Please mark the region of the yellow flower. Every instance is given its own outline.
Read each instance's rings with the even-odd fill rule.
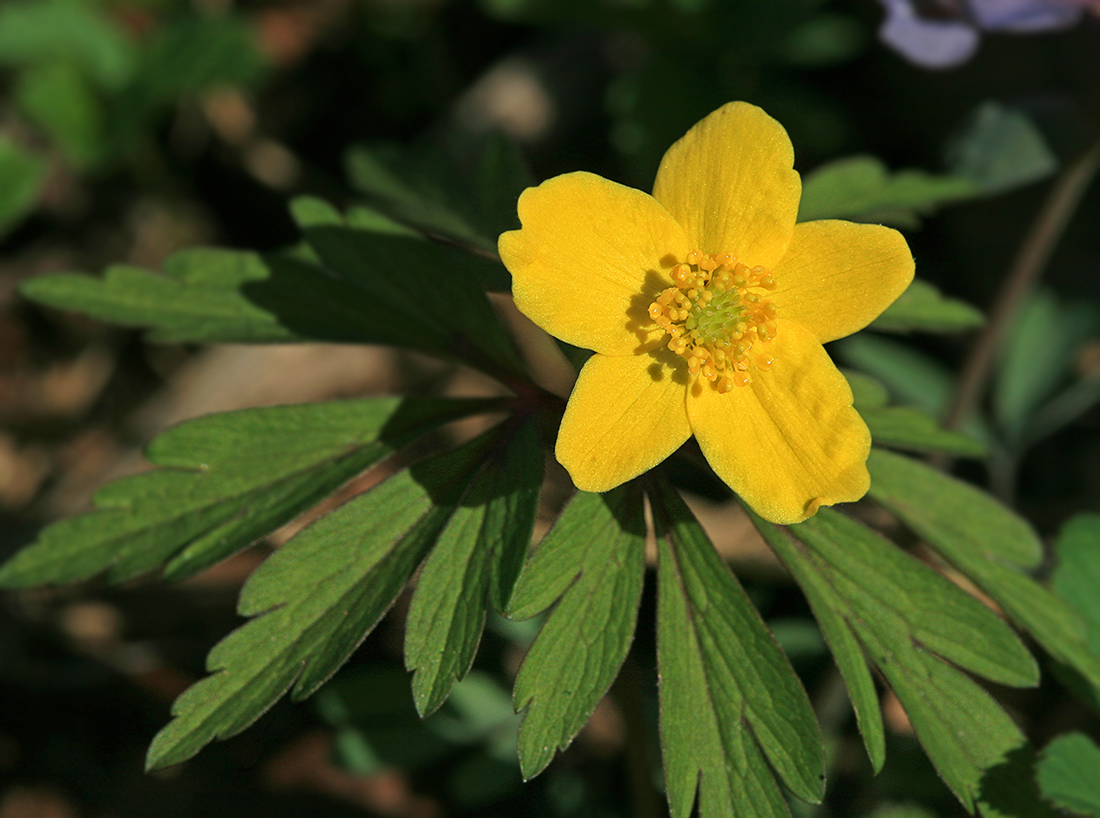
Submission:
[[[569,400],[558,435],[555,454],[581,490],[603,493],[659,464],[694,434],[714,471],[762,517],[785,525],[813,516],[819,506],[859,499],[868,489],[869,432],[852,405],[852,392],[821,345],[862,329],[906,289],[913,276],[913,260],[904,239],[892,228],[830,220],[795,224],[802,184],[793,166],[793,149],[782,126],[756,106],[732,102],[698,123],[663,156],[651,196],[587,173],[562,174],[522,193],[518,206],[522,229],[501,235],[498,252],[513,278],[513,295],[520,310],[553,336],[596,352],[583,367]]]

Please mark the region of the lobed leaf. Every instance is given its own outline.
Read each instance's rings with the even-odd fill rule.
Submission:
[[[151,328],[150,340],[161,342],[282,342],[321,341],[402,346],[495,372],[522,372],[515,353],[487,299],[467,270],[485,263],[448,246],[411,237],[344,226],[320,224],[305,231],[326,265],[290,254],[262,254],[210,249],[187,250],[173,255],[164,265],[165,276],[121,265],[109,268],[103,278],[72,274],[45,276],[25,282],[19,289],[25,296],[50,306],[78,311],[104,321]]]
[[[824,791],[824,760],[820,735],[809,701],[789,662],[735,578],[723,564],[705,534],[674,490],[662,481],[650,494],[658,536],[658,667],[660,678],[660,730],[667,792],[673,818],[689,816],[697,791],[701,818],[730,815],[782,816],[790,814],[775,779],[777,775],[797,798],[819,803]]]
[[[482,634],[489,605],[501,610],[506,606],[530,542],[543,474],[543,455],[535,421],[527,420],[513,433],[504,434],[508,445],[498,448],[471,480],[468,489],[440,535],[436,547],[421,571],[407,618],[405,644],[405,666],[413,673],[412,686],[415,703],[422,716],[432,713],[445,701],[452,687],[468,673]]]
[[[871,328],[876,330],[908,333],[914,331],[939,332],[955,332],[975,328],[984,324],[985,318],[979,310],[960,300],[945,297],[936,287],[920,279],[914,279],[905,292],[896,300],[871,324]]]
[[[472,172],[464,172],[457,161],[438,150],[411,151],[396,145],[354,148],[347,156],[348,173],[352,183],[384,213],[427,234],[450,240],[495,258],[498,237],[502,232],[519,227],[516,206],[519,194],[534,182],[516,147],[499,136],[493,136],[485,144]],[[498,264],[488,289],[504,292],[510,290],[510,277]]]
[[[493,430],[459,448],[406,469],[303,530],[255,570],[242,591],[238,612],[254,618],[216,645],[207,658],[210,675],[185,691],[173,705],[174,719],[155,737],[146,760],[148,768],[159,768],[185,761],[212,740],[228,738],[246,728],[290,688],[294,699],[309,697],[347,658],[387,611],[454,514],[465,493],[467,480],[480,466],[500,431]]]
[[[645,529],[643,495],[636,485],[630,484],[602,495],[578,492],[520,573],[508,610],[509,618],[528,619],[557,603],[524,660],[515,681],[514,700],[516,710],[525,712],[519,735],[519,758],[525,780],[539,774],[551,761],[556,751],[566,749],[613,683],[633,640],[645,571]]]
[[[96,492],[93,512],[55,523],[44,530],[37,541],[0,567],[0,586],[17,587],[78,581],[107,570],[109,580],[116,583],[166,563],[165,575],[176,579],[191,575],[246,546],[310,508],[337,487],[422,434],[445,423],[495,406],[492,402],[382,398],[320,404],[252,409],[195,419],[168,430],[149,445],[146,455],[160,470],[121,479]]]
[[[1010,619],[1030,633],[1052,656],[1083,674],[1093,684],[1100,683],[1100,658],[1089,650],[1080,618],[1068,604],[1027,575],[1026,570],[1037,567],[1042,557],[1042,545],[1028,524],[981,491],[914,460],[875,449],[867,462],[873,480],[869,495],[898,517],[998,604]]]
[[[851,680],[850,693],[872,762],[881,766],[883,741],[866,668],[853,644],[855,640],[897,693],[921,741],[941,776],[968,808],[982,798],[987,774],[1023,745],[1023,737],[1000,707],[967,677],[937,658],[1001,683],[1020,686],[1037,684],[1038,670],[1033,659],[1010,628],[991,611],[936,572],[901,551],[864,526],[829,509],[823,509],[811,519],[785,530],[755,519],[763,535],[802,586],[831,646],[840,646],[838,665],[846,681]]]

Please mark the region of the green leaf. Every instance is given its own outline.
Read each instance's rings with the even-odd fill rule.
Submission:
[[[521,572],[507,615],[518,620],[532,617],[557,603],[523,662],[515,681],[514,700],[516,711],[525,711],[519,737],[519,757],[525,780],[541,773],[558,750],[565,750],[607,692],[626,657],[633,638],[645,573],[645,529],[643,495],[632,483],[603,495],[578,492]]]
[[[6,137],[0,136],[0,236],[5,234],[34,209],[46,178],[47,164],[40,158],[16,144]]]
[[[1084,625],[1084,639],[1092,656],[1100,657],[1100,606],[1095,589],[1100,586],[1100,516],[1080,513],[1063,526],[1055,545],[1056,562],[1051,577],[1052,590],[1078,615]],[[1055,668],[1068,687],[1083,700],[1100,710],[1100,685],[1065,666]]]
[[[499,430],[494,430],[457,449],[404,470],[301,531],[252,574],[242,591],[238,612],[254,618],[224,639],[208,655],[207,666],[212,675],[191,686],[173,705],[174,718],[154,739],[147,758],[147,768],[161,768],[187,760],[213,739],[224,739],[245,729],[293,685],[292,697],[298,701],[310,695],[342,665],[390,607],[449,520],[465,492],[467,478],[481,465]]]
[[[39,0],[35,2],[7,3],[0,7],[0,64],[16,67],[29,67],[49,63],[64,62],[79,68],[101,88],[118,88],[131,78],[136,67],[134,48],[108,16],[93,4],[76,0]]]
[[[1028,524],[981,491],[914,460],[875,449],[867,461],[872,478],[870,495],[904,522],[999,605],[1010,619],[1030,633],[1052,656],[1083,674],[1093,684],[1100,683],[1100,659],[1088,649],[1081,620],[1068,604],[1027,575],[1026,570],[1038,567],[1042,557],[1041,543]]]
[[[837,662],[847,683],[873,765],[881,766],[882,746],[881,725],[865,666],[852,643],[854,638],[899,696],[923,745],[943,778],[969,810],[981,796],[983,777],[1023,743],[1023,737],[996,703],[961,673],[938,660],[937,655],[969,671],[1004,684],[1029,687],[1038,683],[1038,666],[1013,631],[991,611],[941,575],[901,551],[863,525],[827,508],[805,522],[783,530],[754,518],[763,535],[802,586],[831,646],[840,647]]]
[[[1087,736],[1081,733],[1070,733],[1053,740],[1043,751],[1036,770],[1037,780],[1043,797],[1061,809],[1084,815],[1100,816],[1100,748]]]
[[[973,113],[949,148],[947,158],[949,168],[954,175],[969,180],[985,195],[993,195],[1037,181],[1053,173],[1057,166],[1057,161],[1038,129],[1022,111],[986,101]]]
[[[943,412],[952,393],[953,377],[947,368],[909,346],[894,340],[861,333],[838,342],[835,347],[841,359],[876,379],[887,387],[890,394],[899,402],[915,406],[933,415]]]
[[[321,404],[252,409],[193,420],[168,430],[147,447],[148,460],[162,469],[122,479],[99,490],[94,497],[95,511],[53,524],[0,569],[0,583],[6,588],[72,582],[106,571],[114,583],[147,571],[167,561],[166,575],[174,579],[190,575],[243,548],[316,504],[340,485],[410,441],[441,424],[492,407],[488,402],[384,398]]]
[[[519,227],[516,206],[519,193],[534,182],[516,148],[501,137],[494,136],[485,145],[472,173],[463,171],[456,160],[446,156],[439,149],[414,151],[394,145],[355,148],[348,155],[348,172],[354,186],[368,197],[384,213],[427,234],[450,240],[495,257],[498,237],[503,231]],[[510,289],[510,278],[500,266],[492,290],[503,291]]]
[[[467,492],[439,538],[439,542],[421,572],[409,611],[405,642],[405,665],[413,673],[412,686],[415,703],[422,716],[435,711],[446,699],[453,685],[465,676],[473,661],[490,604],[500,611],[507,603],[531,538],[543,473],[543,456],[535,422],[530,419],[513,432],[503,434],[508,444],[499,448],[472,479]]]
[[[1093,653],[1100,657],[1100,596],[1096,592],[1100,585],[1100,514],[1078,514],[1063,526],[1055,546],[1056,562],[1051,578],[1051,584],[1054,591],[1076,610],[1085,624],[1086,638]]]
[[[397,343],[464,360],[484,369],[486,364],[518,374],[524,371],[483,290],[485,280],[502,267],[496,263],[433,241],[367,231],[356,228],[321,224],[303,229],[305,237],[330,272],[370,293],[376,305],[365,318],[373,326],[386,327],[386,334]]]
[[[1030,424],[1031,417],[1039,407],[1069,375],[1076,352],[1097,327],[1097,311],[1092,303],[1062,303],[1047,291],[1041,290],[1034,293],[1024,302],[1006,334],[992,396],[994,417],[1007,439],[1019,446]]]
[[[20,76],[15,91],[17,104],[27,117],[53,141],[72,165],[79,169],[91,168],[104,159],[108,149],[105,130],[105,113],[102,103],[88,77],[79,67],[64,62],[43,64],[27,70]]]
[[[853,392],[853,405],[863,418],[871,433],[874,444],[884,446],[916,451],[940,451],[961,456],[981,457],[986,454],[986,446],[966,435],[941,429],[932,417],[922,411],[908,407],[887,407],[889,397],[887,388],[875,378],[853,370],[843,370]]]
[[[465,273],[470,257],[452,248],[407,237],[360,231],[346,227],[317,227],[308,231],[332,269],[286,255],[203,249],[180,251],[165,262],[165,276],[123,266],[111,267],[103,278],[74,274],[45,276],[25,282],[19,289],[27,297],[51,306],[78,311],[98,319],[126,325],[151,327],[150,340],[161,342],[273,342],[316,341],[371,343],[403,346],[496,372],[521,372],[516,356],[485,295]],[[413,271],[417,277],[413,286],[408,283]]]
[[[658,537],[658,668],[660,679],[660,731],[668,798],[673,818],[687,818],[699,788],[699,815],[703,818],[731,815],[784,816],[789,812],[775,780],[776,774],[796,797],[814,803],[820,802],[824,788],[824,761],[819,730],[807,697],[789,662],[742,589],[673,488],[662,482],[650,494]]]
[[[1100,401],[1100,373],[1093,372],[1077,381],[1038,408],[1028,419],[1020,440],[1020,448],[1025,449],[1057,432],[1083,415]]]
[[[118,114],[126,119],[120,127],[133,130],[151,116],[184,97],[201,93],[220,86],[251,86],[263,77],[266,67],[266,59],[248,22],[241,15],[225,14],[176,18],[156,32],[140,55],[140,64],[134,80],[119,99]]]
[[[952,176],[935,176],[922,171],[910,170],[891,173],[881,161],[871,156],[854,156],[830,162],[804,177],[798,221],[832,218],[891,224],[901,227],[918,227],[921,216],[929,214],[941,205],[975,196],[978,190],[969,180]]]
[[[847,369],[842,369],[841,371],[853,392],[853,406],[860,411],[886,408],[889,401],[889,392],[879,380],[859,371]]]
[[[983,457],[988,452],[983,444],[966,435],[941,429],[934,419],[920,410],[909,407],[890,407],[886,408],[859,410],[869,429],[874,443],[883,446],[918,452],[941,452],[966,457]]]
[[[871,325],[871,329],[905,333],[915,331],[940,332],[956,332],[982,326],[985,320],[981,312],[963,301],[944,297],[936,287],[920,279],[914,279],[906,291],[885,310]]]

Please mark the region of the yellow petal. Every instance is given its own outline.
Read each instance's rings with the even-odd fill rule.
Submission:
[[[781,318],[796,321],[809,330],[823,343],[852,334],[871,322],[909,286],[914,274],[914,261],[904,238],[895,230],[882,226],[827,220],[797,224],[787,253],[772,270],[778,286],[770,295]]]
[[[667,211],[649,195],[588,173],[577,172],[556,177],[522,193],[518,206],[522,229],[503,234],[499,240],[500,257],[513,276],[513,295],[518,308],[547,332],[569,343],[609,355],[631,355],[652,338],[652,323],[647,311],[654,297],[671,284],[669,270],[690,251],[683,231]]]
[[[870,445],[869,430],[852,406],[852,392],[819,343],[797,323],[778,321],[778,335],[766,345],[775,362],[767,372],[752,372],[752,384],[721,395],[705,381],[697,381],[689,391],[687,404],[690,423],[706,458],[717,473],[759,516],[782,525],[799,522],[814,514],[819,506],[860,499],[870,486],[866,462]]]
[[[691,433],[685,407],[687,380],[683,361],[664,348],[652,353],[622,357],[592,356],[583,368],[568,403],[557,439],[556,455],[580,490],[595,492],[607,491],[658,465],[687,440]]]
[[[793,168],[793,148],[784,128],[761,109],[743,102],[729,103],[702,120],[668,150],[661,163],[654,186],[654,197],[670,211],[699,250],[708,253],[731,253],[746,265],[773,267],[786,250],[796,219],[801,190],[800,178]]]

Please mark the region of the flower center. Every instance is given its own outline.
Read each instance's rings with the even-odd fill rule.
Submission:
[[[665,289],[649,307],[649,317],[669,335],[668,348],[687,360],[688,370],[692,377],[703,376],[721,392],[729,392],[736,386],[745,386],[752,382],[750,370],[766,371],[774,360],[758,347],[774,338],[777,330],[775,305],[762,297],[759,291],[773,290],[777,285],[770,272],[762,266],[747,267],[730,254],[706,254],[694,249],[671,273],[676,286]]]

